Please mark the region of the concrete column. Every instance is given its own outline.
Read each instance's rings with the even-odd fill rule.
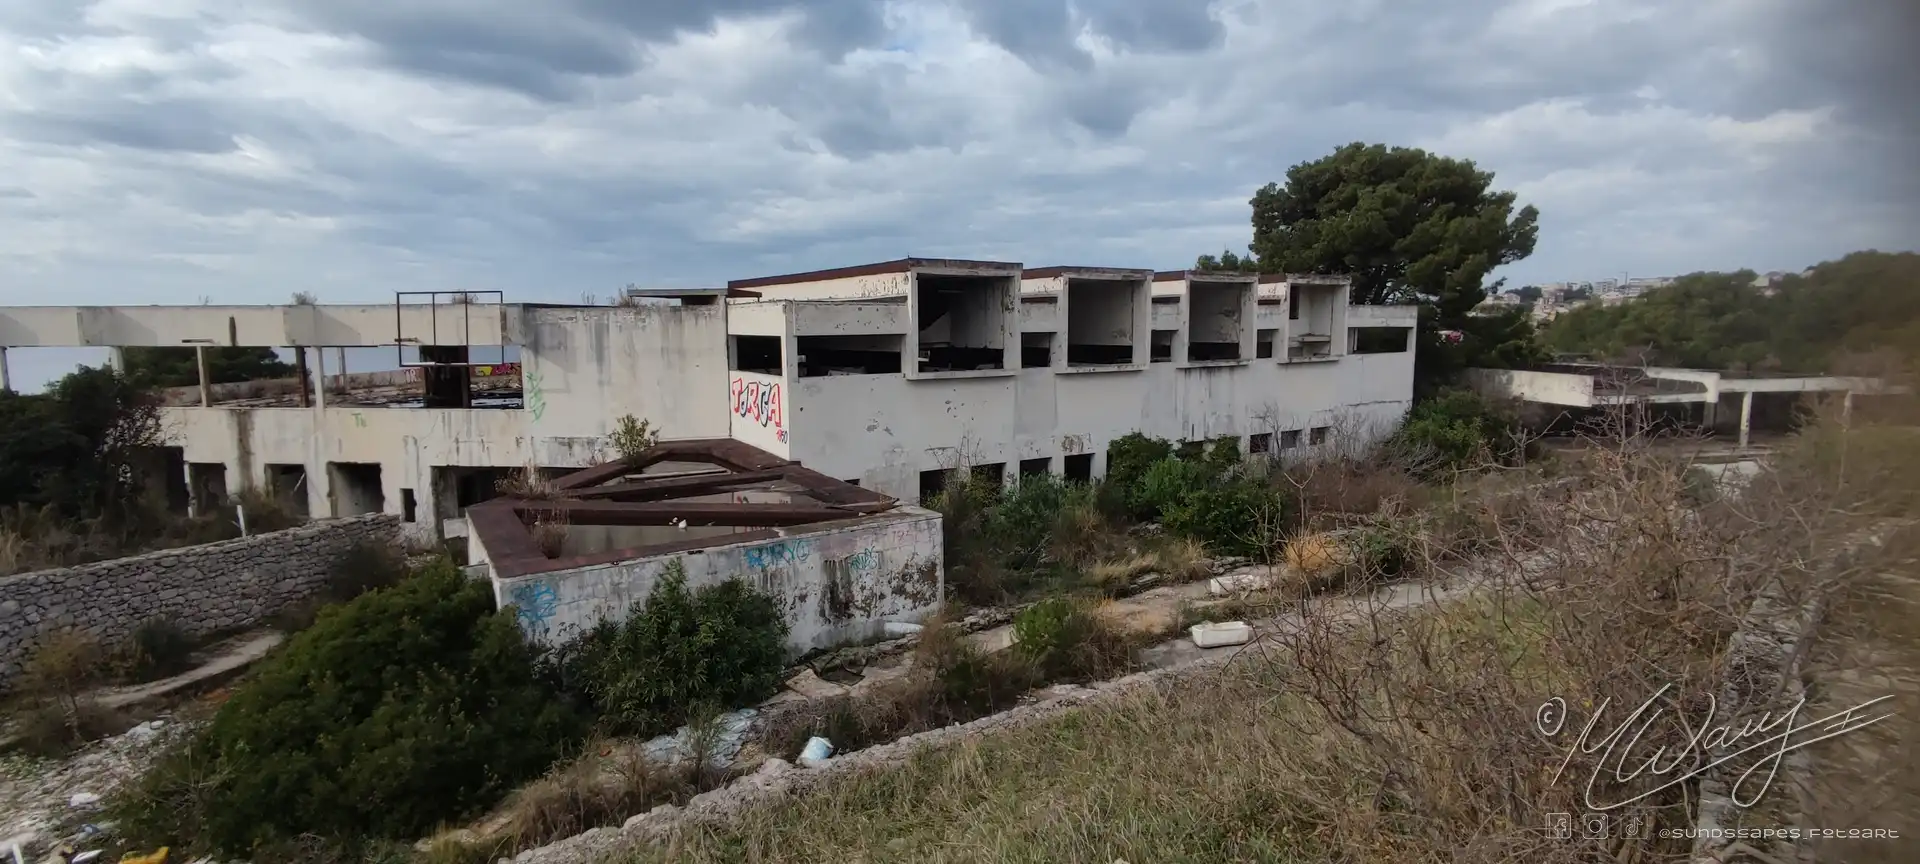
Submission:
[[[126,363],[125,359],[124,348],[117,346],[109,348],[108,363],[109,367],[123,374],[126,372]]]
[[[11,392],[10,373],[7,358],[7,348],[0,345],[0,392]]]
[[[1749,445],[1751,417],[1754,394],[1754,391],[1747,391],[1742,394],[1741,410],[1738,431],[1738,446],[1744,449]]]
[[[1842,401],[1842,422],[1843,426],[1850,425],[1852,412],[1854,401],[1854,393],[1851,391],[1844,391]]]
[[[1702,403],[1702,424],[1705,429],[1712,431],[1716,425],[1718,402],[1717,398],[1711,398]]]
[[[210,383],[209,379],[204,345],[195,345],[200,401],[203,408],[211,406]]]
[[[189,518],[199,516],[199,506],[200,490],[195,487],[193,469],[193,463],[183,460],[182,466],[187,492],[187,510]]]
[[[336,347],[335,354],[337,368],[335,374],[338,380],[338,392],[346,392],[348,388],[346,377],[348,371],[344,347]]]
[[[326,400],[326,353],[324,347],[314,350],[316,366],[314,376],[315,380],[307,475],[310,492],[310,511],[317,517],[339,517],[338,503],[332,492],[332,478],[325,457],[326,450],[322,440],[326,432],[325,420]]]

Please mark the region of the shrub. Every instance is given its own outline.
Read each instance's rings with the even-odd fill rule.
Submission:
[[[1294,500],[1289,493],[1254,478],[1234,476],[1214,483],[1193,488],[1163,514],[1162,522],[1170,533],[1203,541],[1210,550],[1223,554],[1260,556],[1270,551],[1283,540],[1286,527],[1293,521]]]
[[[398,584],[407,574],[408,568],[404,552],[389,544],[361,542],[350,548],[329,570],[325,593],[326,599],[335,602],[347,602],[373,590]]]
[[[1394,448],[1429,472],[1461,470],[1486,457],[1506,462],[1520,454],[1513,418],[1480,395],[1469,390],[1449,390],[1416,404],[1393,440]]]
[[[740,706],[774,693],[786,658],[784,620],[773,598],[737,579],[689,591],[682,565],[676,559],[643,603],[635,604],[625,621],[604,619],[561,650],[559,668],[567,687],[591,701],[608,732],[650,735],[666,732],[685,722],[696,705]]]
[[[1052,597],[1027,607],[1016,616],[1013,626],[1015,639],[1012,650],[1031,668],[1039,683],[1105,678],[1122,670],[1132,663],[1132,650],[1127,638],[1096,615],[1086,603],[1063,597]]]
[[[242,856],[258,846],[310,834],[332,838],[413,837],[441,822],[468,817],[523,780],[540,774],[583,729],[579,718],[541,684],[537,650],[525,641],[511,611],[495,611],[490,586],[469,581],[449,562],[441,561],[395,587],[380,589],[338,606],[257,666],[199,737],[115,804],[122,831],[141,843],[211,849]],[[191,785],[192,800],[180,804],[160,800],[181,795],[181,784]]]
[[[620,416],[616,422],[616,427],[609,437],[611,444],[622,460],[631,463],[658,444],[659,433],[648,420],[641,420],[630,414]]]
[[[1165,439],[1153,438],[1134,432],[1113,440],[1107,450],[1108,461],[1105,482],[1116,489],[1131,507],[1132,492],[1152,466],[1174,456],[1174,445]]]
[[[149,682],[177,675],[189,668],[192,653],[197,641],[180,626],[168,618],[152,618],[138,625],[115,657],[117,669],[127,679],[137,682]]]
[[[1206,469],[1196,461],[1169,457],[1151,465],[1134,485],[1129,507],[1134,517],[1146,521],[1163,520],[1169,511],[1181,505],[1194,491],[1207,483]]]

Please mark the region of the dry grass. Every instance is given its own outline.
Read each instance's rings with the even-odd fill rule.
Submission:
[[[161,550],[234,539],[240,536],[235,504],[246,507],[249,531],[256,534],[293,527],[303,521],[280,501],[248,489],[210,513],[192,517],[171,513],[149,502],[131,502],[127,511],[109,519],[104,516],[81,520],[64,519],[50,509],[17,508],[0,511],[0,576],[78,565]]]
[[[498,482],[495,489],[503,496],[530,502],[549,502],[565,500],[572,496],[536,465],[529,463]],[[557,509],[549,511],[536,512],[529,527],[535,546],[548,558],[559,558],[563,553],[570,530],[565,514]]]
[[[1421,566],[1454,568],[1463,544],[1479,550],[1469,599],[1410,612],[1336,604],[1305,604],[1295,626],[1271,631],[1258,650],[1218,675],[1193,676],[1177,690],[1138,693],[1033,726],[920,756],[898,768],[839,779],[801,799],[756,808],[724,826],[689,830],[672,847],[639,854],[637,861],[977,860],[1083,862],[1205,860],[1404,862],[1641,862],[1686,860],[1688,840],[1622,838],[1629,817],[1656,828],[1692,824],[1692,786],[1654,790],[1649,773],[1621,782],[1610,772],[1595,783],[1596,801],[1648,796],[1609,813],[1619,830],[1609,842],[1551,839],[1544,831],[1549,813],[1580,813],[1586,777],[1599,769],[1598,754],[1576,754],[1556,778],[1580,725],[1598,711],[1607,730],[1664,687],[1664,720],[1648,725],[1633,753],[1682,752],[1693,733],[1685,727],[1730,680],[1724,647],[1763,587],[1796,599],[1857,584],[1860,556],[1836,556],[1837,539],[1902,500],[1898,482],[1848,492],[1834,478],[1839,462],[1810,434],[1757,493],[1693,511],[1683,472],[1633,438],[1599,443],[1588,455],[1592,470],[1574,490],[1526,490],[1459,502],[1450,535],[1413,550]],[[1743,705],[1720,704],[1716,724],[1782,709],[1776,694],[1749,692]],[[1558,696],[1571,714],[1555,738],[1534,728],[1539,707]],[[1920,455],[1878,454],[1920,467]],[[1861,480],[1900,471],[1861,469]]]

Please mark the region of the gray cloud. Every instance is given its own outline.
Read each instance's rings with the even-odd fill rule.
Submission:
[[[1910,98],[1913,64],[1892,60],[1893,12],[1790,0],[1570,4],[1539,0],[1477,0],[1417,8],[1389,2],[1065,0],[728,0],[718,3],[575,0],[535,7],[496,0],[225,4],[210,0],[17,0],[0,12],[0,266],[77,302],[276,301],[299,289],[333,300],[383,300],[400,287],[498,288],[519,299],[569,300],[630,282],[683,285],[916,254],[1165,267],[1247,242],[1247,198],[1290,166],[1353,140],[1419,145],[1477,161],[1545,213],[1539,252],[1504,274],[1516,282],[1722,267],[1794,268],[1859,247],[1920,245],[1901,207],[1920,193],[1893,160],[1920,145]],[[0,303],[47,302],[43,288],[5,287]]]

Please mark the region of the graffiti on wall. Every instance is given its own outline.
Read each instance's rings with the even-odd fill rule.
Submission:
[[[810,560],[813,554],[812,541],[805,540],[785,541],[747,549],[743,551],[744,560],[749,567],[762,570],[796,565]]]
[[[770,427],[774,430],[777,442],[786,443],[787,435],[784,424],[781,385],[777,383],[750,381],[740,378],[733,378],[730,385],[731,402],[736,416],[756,422],[764,428]]]
[[[544,376],[537,370],[529,370],[523,373],[524,403],[526,410],[530,412],[534,422],[539,422],[543,416],[546,405],[544,397]]]
[[[879,569],[881,558],[879,551],[872,548],[867,548],[843,559],[843,566],[850,572],[856,574],[866,574],[871,573]]]
[[[549,623],[557,612],[559,601],[557,590],[551,585],[543,582],[530,582],[514,586],[509,595],[509,601],[516,609],[518,619],[523,629],[530,633],[543,633],[548,629]]]

